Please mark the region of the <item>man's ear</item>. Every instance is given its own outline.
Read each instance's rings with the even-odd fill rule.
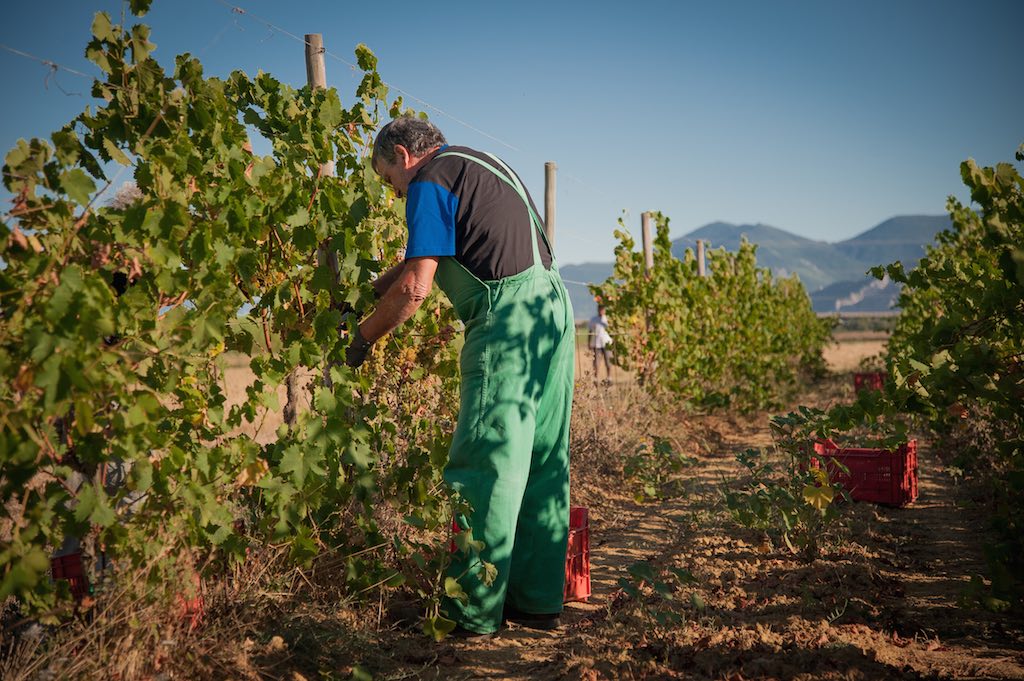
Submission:
[[[412,164],[412,156],[407,148],[397,143],[394,148],[396,159],[403,168],[408,169]]]

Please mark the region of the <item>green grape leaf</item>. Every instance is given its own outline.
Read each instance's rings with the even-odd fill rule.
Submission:
[[[103,147],[113,161],[126,166],[131,164],[131,162],[127,155],[109,138],[104,138],[103,143]]]
[[[61,186],[66,194],[75,202],[83,206],[89,203],[91,194],[95,191],[96,187],[92,179],[82,170],[77,168],[73,168],[62,173],[60,177]]]

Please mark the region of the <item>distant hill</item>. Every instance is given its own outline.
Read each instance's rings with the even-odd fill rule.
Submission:
[[[811,297],[815,310],[819,312],[851,311],[876,312],[891,310],[899,294],[899,287],[890,281],[881,282],[867,275],[869,268],[901,260],[910,270],[924,256],[926,244],[932,244],[937,233],[950,227],[949,215],[930,216],[912,215],[891,218],[855,237],[835,244],[805,238],[766,224],[738,225],[721,222],[711,223],[673,241],[672,253],[681,259],[687,248],[695,249],[697,239],[703,239],[710,248],[724,247],[731,251],[737,250],[743,236],[758,246],[757,257],[759,265],[770,268],[775,276],[798,275]],[[613,264],[609,262],[560,266],[578,319],[588,318],[594,314],[594,302],[585,285],[589,282],[600,283],[612,275]]]
[[[925,254],[925,245],[932,243],[937,233],[953,226],[948,215],[936,216],[915,215],[894,217],[855,237],[835,244],[837,250],[847,256],[861,262],[878,265],[901,261],[908,270],[913,268]]]
[[[851,280],[863,278],[866,269],[861,261],[837,252],[833,244],[808,239],[777,228],[761,224],[753,225],[738,225],[716,222],[704,226],[683,237],[673,241],[673,254],[681,258],[687,248],[696,249],[696,239],[703,239],[710,248],[724,247],[730,251],[738,250],[742,237],[757,245],[757,260],[759,265],[770,268],[775,276],[784,277],[796,272],[809,292],[818,290],[838,280]]]

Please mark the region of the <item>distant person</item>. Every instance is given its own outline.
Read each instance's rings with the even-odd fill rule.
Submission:
[[[589,322],[589,346],[593,353],[594,382],[599,380],[599,368],[600,360],[603,360],[606,373],[605,384],[611,384],[612,371],[610,357],[610,346],[612,339],[608,331],[608,322],[604,306],[599,304],[597,310],[597,315],[591,318]]]

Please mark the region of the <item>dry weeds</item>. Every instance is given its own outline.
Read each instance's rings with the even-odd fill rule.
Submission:
[[[409,597],[398,590],[376,590],[358,601],[347,599],[324,569],[316,575],[286,567],[276,549],[254,547],[250,559],[204,590],[205,614],[196,628],[175,603],[148,605],[115,592],[101,596],[90,611],[57,629],[23,627],[5,634],[0,670],[3,679],[348,679],[366,673],[380,679],[787,679],[1024,678],[1024,631],[1019,615],[996,615],[957,607],[957,595],[967,579],[985,568],[979,545],[985,529],[980,518],[965,517],[956,504],[964,492],[946,472],[938,453],[922,449],[921,501],[908,509],[889,509],[863,504],[850,505],[846,541],[829,548],[824,559],[808,566],[754,532],[737,528],[724,514],[717,491],[721,481],[739,474],[733,454],[749,446],[770,446],[766,415],[686,415],[658,408],[624,376],[610,386],[597,385],[582,371],[574,411],[572,442],[573,503],[590,507],[593,595],[589,602],[568,604],[560,632],[536,632],[511,625],[489,642],[430,641],[392,614]],[[684,473],[681,496],[662,503],[638,505],[622,472],[625,457],[654,436],[668,438],[679,451],[699,461]],[[878,346],[857,344],[828,359],[836,373],[803,395],[801,401],[821,406],[846,399],[853,390],[848,372]],[[628,596],[618,585],[629,566],[639,561],[691,570],[697,580],[660,595],[643,583],[639,599]],[[658,622],[666,612],[681,618],[677,625]]]

